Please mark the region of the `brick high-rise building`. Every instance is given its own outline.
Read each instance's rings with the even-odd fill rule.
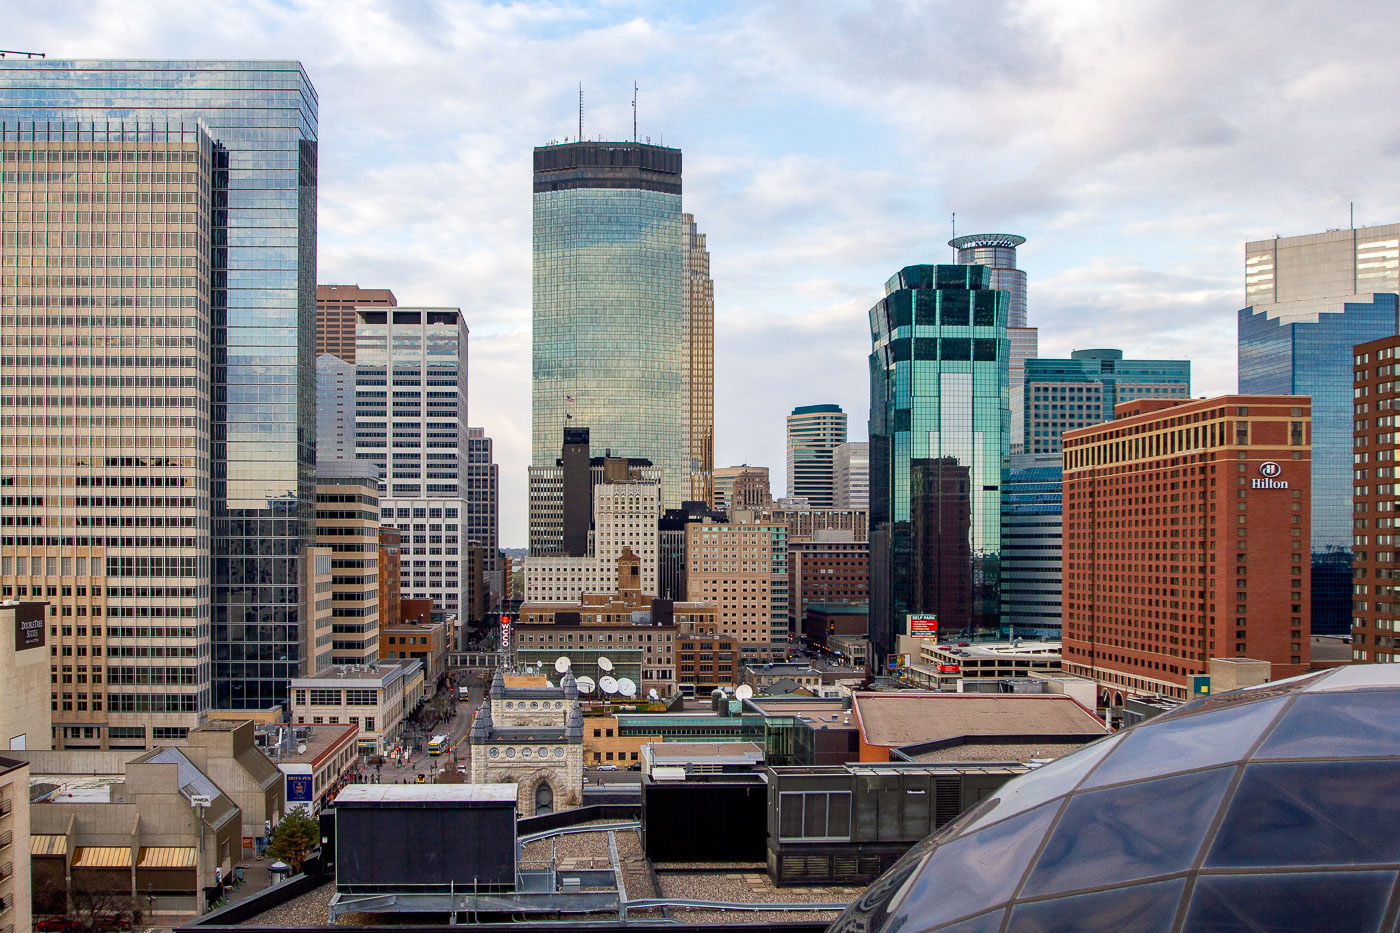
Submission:
[[[350,364],[356,362],[356,307],[397,307],[397,300],[390,289],[367,289],[354,285],[316,285],[317,355],[331,354]]]
[[[1196,400],[1143,399],[1118,405],[1115,420],[1064,434],[1063,527],[1063,663],[1065,671],[1096,680],[1102,701],[1119,706],[1125,696],[1155,694],[1186,698],[1191,675],[1206,674],[1211,658],[1249,658],[1271,662],[1274,680],[1302,673],[1309,666],[1310,402],[1307,397],[1238,395]]]
[[[1391,533],[1400,499],[1395,481],[1396,416],[1385,413],[1400,409],[1400,383],[1395,379],[1400,353],[1400,335],[1360,344],[1354,350],[1353,536],[1354,540],[1352,621],[1351,626],[1353,659],[1366,662],[1400,662],[1400,636],[1396,636],[1399,588],[1391,582],[1397,574],[1395,541],[1400,541]]]

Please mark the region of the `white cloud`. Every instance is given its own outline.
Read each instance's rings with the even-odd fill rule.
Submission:
[[[575,133],[577,82],[586,86],[585,132],[617,138],[630,136],[632,80],[640,82],[640,134],[685,148],[686,204],[709,237],[717,295],[717,460],[783,466],[783,416],[793,405],[836,400],[850,413],[854,436],[863,434],[868,392],[866,312],[891,274],[905,264],[946,259],[949,213],[958,211],[958,230],[996,229],[1025,234],[1031,315],[1046,353],[1105,343],[1138,355],[1191,357],[1197,394],[1233,390],[1234,332],[1244,239],[1343,226],[1354,199],[1359,222],[1391,222],[1400,199],[1400,109],[1393,44],[1400,8],[1287,0],[1222,4],[1206,0],[820,3],[726,4],[387,2],[340,0],[224,2],[77,0],[6,8],[7,43],[65,57],[300,57],[321,95],[321,280],[392,287],[403,302],[460,304],[472,328],[471,418],[495,436],[503,477],[503,543],[524,544],[529,405],[530,147]]]

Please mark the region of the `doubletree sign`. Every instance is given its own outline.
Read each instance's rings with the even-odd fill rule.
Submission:
[[[1281,472],[1281,467],[1277,462],[1265,461],[1259,465],[1259,472],[1262,478],[1253,478],[1252,483],[1252,489],[1289,489],[1288,481],[1277,479]]]
[[[37,602],[22,602],[16,608],[14,650],[19,651],[42,647],[45,643],[45,603]]]

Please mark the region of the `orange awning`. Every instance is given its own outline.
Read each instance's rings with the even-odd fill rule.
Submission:
[[[73,857],[72,868],[101,869],[127,867],[131,866],[131,850],[127,847],[75,847]]]
[[[36,834],[30,836],[30,855],[35,856],[62,856],[67,854],[67,836],[59,834]]]
[[[136,868],[140,869],[145,868],[194,868],[196,864],[196,849],[192,847],[142,847],[139,851]]]

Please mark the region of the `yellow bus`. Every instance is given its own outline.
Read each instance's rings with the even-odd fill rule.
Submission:
[[[435,735],[429,742],[427,748],[430,756],[440,756],[450,751],[450,745],[448,737],[444,735]]]

